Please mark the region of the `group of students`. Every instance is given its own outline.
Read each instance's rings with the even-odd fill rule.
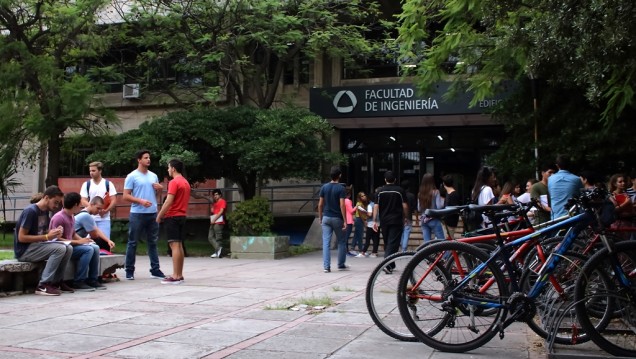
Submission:
[[[526,183],[525,193],[520,194],[520,185],[512,182],[506,182],[500,190],[493,168],[485,166],[478,171],[476,182],[471,194],[473,202],[480,205],[493,204],[512,204],[516,201],[523,203],[527,203],[534,199],[536,205],[530,214],[536,224],[566,216],[568,212],[567,204],[569,199],[579,195],[582,189],[602,188],[607,189],[610,194],[609,200],[614,204],[617,221],[614,225],[620,225],[632,220],[635,215],[634,203],[636,199],[636,172],[630,176],[620,173],[612,174],[606,184],[603,180],[602,176],[591,170],[583,170],[577,175],[571,172],[571,161],[567,155],[557,155],[555,165],[544,165],[541,169],[541,180],[529,179]],[[487,226],[484,220],[482,225]]]
[[[117,192],[114,185],[101,177],[102,165],[99,161],[89,164],[91,179],[83,184],[79,192],[64,193],[56,186],[50,186],[42,193],[35,196],[28,207],[24,209],[16,224],[14,236],[14,254],[17,261],[34,262],[47,261],[34,294],[55,296],[76,291],[106,290],[99,272],[100,254],[109,254],[115,243],[110,240],[110,222],[109,213],[115,204]],[[150,151],[141,150],[135,155],[139,166],[126,177],[124,184],[123,199],[131,204],[125,264],[126,279],[134,280],[136,249],[142,233],[146,233],[151,277],[161,279],[161,284],[179,284],[183,282],[183,267],[184,255],[182,242],[185,238],[185,222],[191,186],[183,176],[184,166],[181,161],[174,159],[168,162],[167,171],[172,180],[168,183],[167,198],[158,212],[157,197],[163,189],[156,174],[149,170],[150,162]],[[165,276],[160,268],[157,249],[159,223],[164,223],[172,255],[173,271],[172,276]],[[64,281],[64,274],[70,260],[77,261],[73,280],[68,283]]]

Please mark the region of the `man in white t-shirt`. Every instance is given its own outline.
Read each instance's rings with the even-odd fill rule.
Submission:
[[[87,207],[89,206],[90,200],[96,196],[102,197],[104,200],[104,207],[96,214],[93,217],[99,229],[105,234],[107,238],[111,238],[111,228],[110,211],[116,206],[116,201],[117,191],[114,184],[106,179],[102,178],[103,163],[99,162],[93,162],[89,164],[89,172],[91,179],[83,183],[80,192],[82,199],[82,206]]]

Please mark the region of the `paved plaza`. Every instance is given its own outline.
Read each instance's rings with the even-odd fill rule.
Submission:
[[[316,252],[279,260],[246,260],[236,259],[186,258],[184,274],[186,281],[181,285],[162,285],[159,280],[150,278],[147,256],[138,256],[135,280],[109,283],[106,291],[78,292],[57,297],[36,296],[32,294],[0,298],[0,358],[251,358],[301,359],[340,358],[496,358],[521,359],[546,357],[543,342],[523,324],[516,324],[507,330],[504,340],[495,338],[487,346],[466,354],[453,354],[437,352],[420,343],[401,342],[388,337],[374,326],[367,312],[364,295],[365,286],[370,272],[382,258],[348,258],[349,271],[322,272],[321,252]],[[329,298],[335,303],[323,310],[287,309],[295,304],[312,299]],[[162,270],[169,276],[171,270],[171,258],[161,257]],[[118,270],[119,277],[123,277],[123,270]]]

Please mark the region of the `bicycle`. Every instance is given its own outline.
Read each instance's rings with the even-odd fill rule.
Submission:
[[[390,265],[396,268],[403,268],[416,252],[410,251],[395,254],[386,258],[376,266],[371,273],[366,286],[365,297],[367,308],[370,316],[379,329],[393,338],[404,341],[416,341],[417,339],[406,327],[399,314],[395,300],[399,276],[385,276],[384,268]],[[459,238],[458,241],[480,245],[489,250],[495,248],[489,243],[497,239],[495,232],[486,235]],[[458,206],[444,209],[432,210],[427,210],[427,214],[442,221],[445,227],[444,217],[468,210],[468,206]],[[511,257],[511,261],[522,261],[529,249],[538,241],[529,241],[521,246]],[[508,241],[534,232],[534,228],[530,226],[519,230],[501,233]],[[526,213],[528,209],[526,206],[499,206],[493,207],[497,210],[515,208],[518,215],[527,221]],[[567,218],[567,216],[536,227],[542,228]],[[417,251],[430,244],[440,240],[422,244]],[[542,248],[537,248],[536,252],[543,253]],[[448,237],[444,240],[454,240]]]
[[[497,247],[490,256],[482,250],[466,243],[446,241],[433,244],[416,253],[405,269],[399,281],[397,300],[401,316],[409,330],[421,341],[437,350],[451,352],[465,352],[479,347],[491,340],[498,332],[503,339],[505,327],[518,320],[528,322],[536,315],[535,301],[550,282],[550,275],[554,274],[572,242],[582,230],[595,220],[591,201],[601,194],[594,192],[581,197],[578,203],[583,212],[505,244],[497,230]],[[511,249],[549,233],[569,227],[561,245],[548,258],[527,295],[521,291],[517,272],[509,259]],[[409,306],[419,305],[418,318],[413,318]],[[431,272],[440,273],[446,271],[445,276],[430,276]],[[613,309],[608,307],[604,317],[608,317]],[[507,269],[506,277],[501,267]],[[464,270],[466,275],[457,275]],[[490,281],[490,287],[483,286]],[[495,219],[498,214],[491,214]]]

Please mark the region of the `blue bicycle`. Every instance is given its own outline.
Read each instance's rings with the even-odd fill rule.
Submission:
[[[398,305],[402,319],[413,335],[429,346],[441,351],[452,352],[465,352],[482,346],[498,334],[503,338],[505,328],[516,321],[530,322],[537,314],[537,299],[546,292],[546,287],[559,285],[566,275],[575,279],[584,260],[569,253],[568,249],[580,233],[598,219],[598,203],[604,199],[605,194],[598,191],[582,194],[576,203],[579,214],[506,244],[497,232],[497,247],[490,255],[477,247],[465,243],[450,241],[433,244],[416,253],[405,268],[398,285]],[[568,230],[561,243],[553,252],[525,291],[519,280],[521,273],[509,260],[513,248],[564,229]],[[602,330],[616,312],[612,304],[604,306],[596,306],[600,311],[600,319],[595,324]],[[601,287],[611,287],[605,275],[598,275],[597,285]],[[495,222],[503,214],[489,214]],[[582,336],[576,338],[581,342],[585,340]],[[569,282],[573,290],[574,279]],[[569,332],[565,337],[575,335]]]

